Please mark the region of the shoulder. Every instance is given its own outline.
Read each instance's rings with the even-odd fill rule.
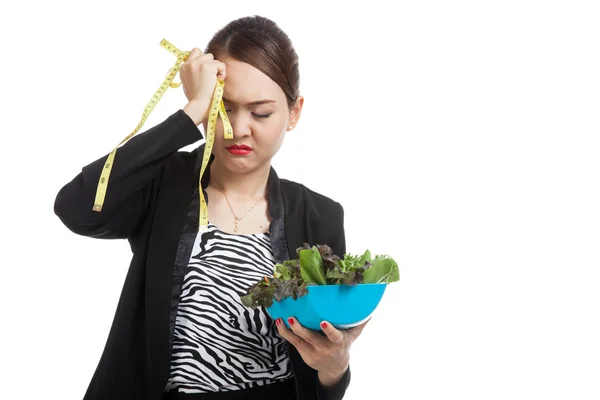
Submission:
[[[344,220],[344,210],[342,205],[337,201],[302,184],[288,180],[284,179],[279,181],[284,204],[286,223],[289,222],[289,232],[293,251],[304,242],[315,244],[328,244],[333,250],[335,254],[344,255],[346,251]],[[302,237],[297,237],[299,231]]]
[[[281,185],[281,190],[287,204],[291,206],[303,206],[307,214],[312,214],[316,216],[321,217],[325,220],[338,219],[343,219],[343,215],[344,211],[341,203],[334,199],[312,189],[303,184],[286,179],[280,179]]]

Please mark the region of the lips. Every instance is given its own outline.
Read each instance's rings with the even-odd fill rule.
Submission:
[[[238,155],[246,155],[250,153],[253,149],[249,146],[245,145],[231,145],[226,147],[226,148],[231,154]]]
[[[246,150],[250,150],[251,152],[252,148],[250,146],[244,145],[231,145],[226,147],[227,150],[235,149]]]

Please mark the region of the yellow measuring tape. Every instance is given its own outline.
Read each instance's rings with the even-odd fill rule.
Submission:
[[[177,83],[173,83],[173,79],[179,71],[182,63],[186,61],[190,52],[180,50],[163,38],[160,45],[176,56],[177,60],[175,64],[168,73],[166,78],[146,106],[143,112],[142,117],[136,128],[112,150],[107,159],[102,170],[97,189],[93,209],[93,211],[101,212],[104,204],[109,178],[117,149],[132,137],[139,131],[154,108],[160,99],[169,87],[176,88],[180,86],[181,82]],[[206,136],[206,142],[200,174],[199,185],[199,193],[201,202],[200,207],[200,219],[199,217],[200,230],[206,230],[208,223],[208,211],[201,184],[203,174],[208,164],[209,159],[211,155],[216,129],[216,124],[218,116],[222,118],[224,129],[224,137],[227,139],[233,139],[233,131],[225,110],[222,98],[223,94],[224,82],[218,78],[210,108]]]

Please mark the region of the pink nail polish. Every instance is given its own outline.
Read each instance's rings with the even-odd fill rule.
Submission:
[[[325,329],[326,329],[328,325],[327,324],[326,322],[322,322],[321,325],[322,328]]]
[[[288,321],[290,325],[293,325],[294,324],[294,320],[292,318],[288,318]]]
[[[280,319],[281,318],[277,318],[276,321],[276,325],[280,326],[279,325],[281,324]]]

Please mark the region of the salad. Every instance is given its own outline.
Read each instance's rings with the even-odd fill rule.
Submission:
[[[303,246],[297,249],[297,258],[275,264],[273,277],[266,277],[248,288],[245,295],[241,296],[241,301],[244,306],[254,309],[260,306],[268,308],[276,301],[291,297],[295,300],[307,294],[309,285],[347,285],[388,283],[399,281],[399,271],[397,263],[390,257],[386,255],[379,255],[372,257],[369,250],[360,256],[347,254],[342,258],[334,254],[329,246],[325,245],[310,246],[305,242]]]

